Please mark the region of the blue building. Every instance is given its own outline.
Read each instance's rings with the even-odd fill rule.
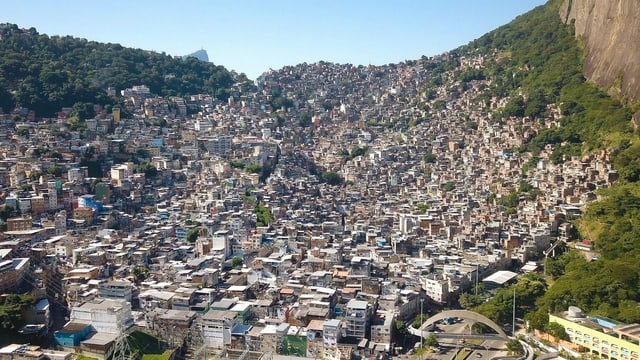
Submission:
[[[104,208],[102,202],[95,199],[95,195],[86,194],[78,197],[78,207],[85,207],[94,209],[97,213],[103,212]]]
[[[86,323],[75,322],[71,322],[66,324],[63,328],[59,330],[54,333],[54,339],[56,344],[67,347],[72,347],[79,346],[81,341],[85,339],[90,333],[95,331],[91,325]]]

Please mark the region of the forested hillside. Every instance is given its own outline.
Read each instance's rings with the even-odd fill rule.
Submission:
[[[640,143],[632,122],[633,109],[608,96],[604,91],[586,80],[583,74],[584,49],[582,43],[574,38],[572,26],[563,24],[558,14],[561,1],[552,0],[545,4],[455,51],[461,56],[480,53],[493,54],[495,60],[486,65],[481,72],[467,73],[467,77],[479,77],[492,80],[491,90],[480,97],[477,101],[487,101],[492,97],[510,97],[510,101],[503,109],[494,113],[494,121],[499,122],[510,116],[527,116],[545,121],[550,125],[529,138],[527,144],[516,151],[533,153],[531,167],[538,161],[537,154],[546,146],[553,146],[552,162],[560,163],[573,157],[596,152],[605,153],[618,173],[619,179],[613,187],[600,192],[598,201],[591,204],[583,217],[574,222],[579,232],[578,240],[593,240],[597,256],[591,258],[569,248],[563,255],[548,259],[546,265],[547,282],[551,285],[546,292],[538,277],[517,285],[519,315],[529,313],[528,317],[534,327],[545,328],[547,313],[567,310],[568,306],[575,305],[592,314],[597,314],[627,322],[640,322],[640,308],[637,304],[640,299],[640,264],[637,260],[640,253]],[[478,306],[478,310],[500,321],[508,320],[510,312],[512,289],[501,292],[489,302]]]
[[[178,95],[206,93],[222,98],[228,96],[228,88],[234,83],[234,75],[222,67],[190,57],[184,59],[163,54],[139,49],[126,48],[118,44],[105,44],[67,36],[51,36],[40,34],[33,28],[26,30],[10,24],[2,24],[0,28],[0,107],[9,112],[16,106],[22,106],[36,111],[37,116],[50,116],[64,106],[72,107],[76,102],[107,104],[114,101],[107,97],[105,90],[110,86],[118,90],[142,84],[147,85],[153,93],[160,95]]]

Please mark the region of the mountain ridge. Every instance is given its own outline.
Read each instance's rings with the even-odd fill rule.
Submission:
[[[230,87],[236,80],[236,75],[222,66],[189,57],[185,59],[156,52],[124,47],[119,44],[96,42],[70,36],[51,36],[39,33],[35,28],[23,29],[14,24],[0,24],[0,107],[9,112],[16,106],[30,108],[40,116],[51,116],[63,107],[72,107],[76,102],[103,104],[113,102],[106,94],[106,89],[112,87],[117,91],[143,84],[149,87],[152,93],[165,96],[207,93],[223,99],[228,96]]]

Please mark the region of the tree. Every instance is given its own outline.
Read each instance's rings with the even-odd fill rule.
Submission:
[[[331,171],[326,171],[322,173],[321,178],[323,181],[331,185],[340,185],[343,183],[343,179],[341,175],[335,172]]]
[[[352,148],[349,154],[348,159],[351,160],[359,156],[361,156],[365,155],[368,150],[368,147],[359,147],[355,146],[357,147]]]
[[[12,206],[6,205],[1,207],[0,208],[0,219],[2,219],[4,221],[13,216],[14,216],[15,212],[15,210]]]
[[[448,192],[453,191],[451,190],[455,189],[455,183],[450,181],[442,185],[442,189]]]
[[[437,338],[436,334],[431,334],[425,339],[424,340],[424,345],[434,348],[439,346],[438,338]]]
[[[405,323],[401,320],[395,320],[394,325],[394,336],[396,339],[396,343],[402,344],[403,348],[406,344],[406,341],[410,333],[409,332],[407,328]]]
[[[524,116],[525,110],[525,102],[523,96],[518,96],[514,98],[504,107],[503,112],[504,116],[509,117],[511,116],[520,117]]]
[[[506,344],[507,349],[509,353],[509,354],[518,355],[522,354],[524,350],[523,349],[522,345],[519,340],[515,339],[510,339]]]
[[[536,300],[545,294],[547,290],[547,285],[546,280],[541,276],[533,273],[529,273],[520,277],[517,284],[515,285],[518,302],[518,306],[522,308],[527,307],[534,307]]]
[[[149,270],[145,267],[140,265],[135,265],[131,270],[131,274],[133,275],[135,283],[139,283],[146,280],[149,274]]]
[[[433,163],[435,162],[437,158],[435,154],[431,152],[428,152],[423,155],[423,161],[427,163]]]
[[[28,137],[29,136],[29,132],[28,128],[21,128],[16,131],[17,135],[24,137]]]
[[[312,121],[312,119],[311,117],[307,112],[300,114],[299,123],[300,126],[304,128],[308,127],[311,125]]]
[[[239,256],[236,256],[232,258],[232,266],[233,268],[237,268],[242,266],[244,262],[243,258]]]
[[[469,294],[471,293],[465,293],[460,296],[459,300],[460,306],[466,309],[470,309],[474,308],[479,305],[482,304],[483,300],[479,295]]]
[[[425,323],[424,322],[430,317],[428,316],[430,315],[422,313],[424,314],[418,314],[411,324],[412,327],[417,328],[418,328]]]
[[[29,179],[31,180],[35,180],[39,179],[39,177],[43,175],[42,171],[38,170],[33,170],[35,171],[31,171],[31,173],[29,175]]]
[[[60,177],[62,174],[62,168],[59,167],[54,165],[47,170],[47,173],[56,177]]]
[[[144,173],[146,178],[154,178],[156,177],[158,172],[156,167],[151,164],[145,162],[141,162],[136,168],[136,172],[139,173]]]
[[[429,205],[426,203],[421,203],[416,205],[418,214],[426,214],[427,210],[429,209]]]
[[[257,202],[254,210],[257,218],[256,225],[259,226],[267,226],[273,222],[274,220],[273,216],[270,209],[261,203]]]
[[[232,168],[236,168],[241,169],[245,167],[245,165],[244,161],[240,159],[235,159],[237,160],[231,160],[229,163]]]
[[[544,330],[549,322],[548,313],[544,310],[539,308],[535,312],[527,313],[524,318],[528,323],[529,328],[527,329],[530,331],[534,329]]]
[[[20,328],[24,323],[23,313],[34,304],[35,300],[32,296],[28,295],[12,294],[5,294],[4,300],[0,306],[0,329],[13,330]]]
[[[261,172],[262,168],[261,166],[252,163],[252,164],[247,165],[245,168],[246,171],[250,173],[256,174]]]
[[[549,322],[545,328],[546,332],[551,335],[557,338],[564,340],[570,340],[565,328],[560,324],[555,322]]]
[[[230,72],[223,67],[212,63],[180,58],[161,53],[128,48],[115,44],[104,44],[71,37],[47,36],[39,34],[34,30],[24,34],[19,28],[11,26],[0,29],[0,55],[0,105],[6,113],[12,111],[16,105],[28,107],[40,116],[51,117],[63,107],[74,107],[74,117],[78,120],[77,125],[83,125],[84,120],[93,116],[93,104],[116,105],[118,101],[103,92],[109,85],[122,90],[138,84],[147,84],[152,93],[164,96],[206,93],[223,99],[229,96],[228,88],[238,80],[242,80],[242,75]]]
[[[78,122],[83,122],[84,120],[89,119],[95,116],[94,106],[93,103],[87,102],[76,102],[72,108],[71,116],[76,117],[80,121]]]
[[[199,235],[199,228],[196,227],[189,230],[186,235],[186,240],[191,243],[195,242]]]

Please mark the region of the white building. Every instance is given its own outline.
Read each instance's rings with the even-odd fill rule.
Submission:
[[[212,252],[220,253],[224,255],[225,259],[229,258],[232,254],[233,246],[233,242],[232,244],[233,237],[230,231],[224,230],[220,230],[215,232],[212,238],[211,237],[212,249],[211,247]]]
[[[449,281],[447,277],[443,275],[431,274],[424,278],[424,288],[427,296],[434,301],[438,303],[446,303],[449,298]]]
[[[220,348],[231,343],[231,332],[234,326],[238,324],[237,313],[232,311],[220,310],[209,310],[201,319],[203,336],[205,343],[208,347]]]
[[[346,304],[345,325],[345,332],[346,336],[353,337],[360,339],[364,339],[368,328],[370,324],[370,314],[371,310],[368,302],[366,301],[352,299]]]
[[[54,221],[55,231],[56,235],[62,235],[66,232],[67,228],[67,215],[65,210],[60,210],[62,211],[57,212],[54,217]]]
[[[232,142],[230,137],[226,136],[220,136],[215,138],[211,138],[204,140],[204,145],[208,152],[214,154],[223,154],[231,150],[232,146]]]
[[[325,349],[329,348],[336,347],[338,342],[342,336],[342,324],[340,320],[336,319],[332,319],[328,320],[325,320],[323,326],[323,341]]]
[[[123,300],[101,299],[94,299],[71,308],[70,322],[90,323],[97,332],[101,332],[114,334],[118,334],[127,329],[133,325],[133,320],[131,312],[131,304]]]
[[[117,299],[124,300],[130,303],[132,299],[132,284],[127,281],[110,281],[99,284],[98,289],[98,295],[103,298],[112,299]]]

